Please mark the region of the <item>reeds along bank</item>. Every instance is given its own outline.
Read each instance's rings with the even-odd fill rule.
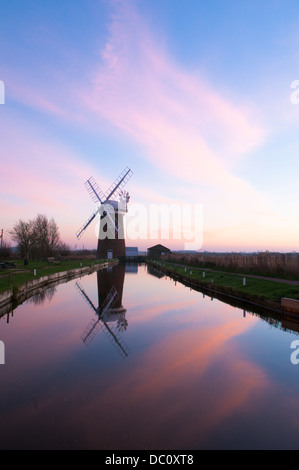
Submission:
[[[246,272],[255,272],[271,274],[295,275],[299,275],[299,253],[281,253],[259,252],[246,254],[240,253],[198,253],[194,254],[174,253],[170,253],[164,257],[170,261],[176,261],[196,265],[220,269],[224,269]]]

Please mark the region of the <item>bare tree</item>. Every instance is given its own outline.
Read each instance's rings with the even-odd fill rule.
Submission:
[[[53,253],[58,249],[61,244],[59,229],[53,218],[48,222],[48,235],[47,239],[48,249]]]
[[[50,220],[44,215],[39,214],[34,222],[38,238],[38,242],[36,248],[37,253],[37,257],[45,258],[45,257],[54,255],[55,252],[58,248],[61,242],[60,241],[59,229],[53,218]]]
[[[22,256],[29,260],[33,249],[37,244],[38,238],[34,222],[32,219],[27,222],[20,219],[14,226],[12,230],[9,232],[12,240],[16,242]]]
[[[29,260],[31,258],[45,258],[53,255],[60,245],[61,243],[58,227],[53,218],[50,220],[44,215],[39,214],[36,219],[27,222],[20,219],[15,225],[10,233],[11,238],[17,243],[20,252],[22,256]]]

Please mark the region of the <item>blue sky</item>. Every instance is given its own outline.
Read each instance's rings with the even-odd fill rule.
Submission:
[[[5,105],[0,105],[2,178],[1,197],[1,223],[6,233],[19,218],[29,219],[43,212],[57,221],[63,239],[73,247],[77,242],[74,234],[94,209],[83,184],[92,174],[104,190],[127,165],[135,173],[128,185],[133,213],[134,205],[143,205],[148,211],[152,204],[201,204],[204,210],[202,250],[267,250],[291,251],[299,249],[298,194],[299,106],[291,103],[291,83],[299,78],[299,5],[295,0],[280,1],[160,0],[71,0],[2,0],[0,8],[0,79],[5,83]],[[144,248],[160,241],[172,248],[184,249],[183,240],[130,240],[126,243]],[[95,229],[91,228],[81,242],[90,247],[95,246]]]

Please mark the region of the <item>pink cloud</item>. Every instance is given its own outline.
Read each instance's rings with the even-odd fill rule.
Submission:
[[[61,229],[61,233],[64,241],[76,243],[75,233],[87,217],[94,209],[93,203],[86,192],[84,186],[84,182],[92,170],[91,166],[76,155],[61,143],[38,136],[38,131],[29,125],[15,119],[11,120],[7,114],[3,127],[5,131],[2,138],[2,153],[4,157],[1,168],[2,183],[0,192],[1,196],[0,204],[3,227],[6,234],[20,218],[25,219],[34,218],[38,213],[45,214],[49,217],[53,217]],[[92,239],[96,235],[91,231]]]
[[[184,191],[178,191],[176,197],[155,193],[149,188],[139,188],[135,185],[135,193],[148,202],[191,201],[205,205],[206,233],[216,233],[223,228],[230,227],[229,241],[239,244],[234,229],[237,222],[247,230],[248,224],[254,227],[254,221],[263,217],[265,211],[269,211],[269,203],[262,193],[251,186],[248,182],[234,174],[234,165],[264,143],[266,132],[260,123],[260,117],[253,105],[228,98],[208,84],[197,72],[185,70],[172,59],[163,44],[159,43],[132,3],[114,2],[115,8],[109,30],[109,37],[101,54],[102,62],[97,66],[91,89],[79,92],[86,114],[94,118],[93,125],[106,121],[131,139],[141,148],[141,156],[164,174],[184,182]]]
[[[13,97],[21,103],[65,122],[78,125],[77,130],[103,133],[110,126],[132,139],[140,149],[141,158],[145,160],[164,173],[167,181],[178,180],[182,182],[175,195],[168,190],[167,184],[158,191],[149,181],[148,185],[141,185],[136,177],[132,183],[132,202],[152,203],[193,202],[205,204],[205,231],[220,240],[224,239],[239,245],[238,234],[246,232],[249,224],[251,233],[269,205],[262,194],[241,178],[234,175],[234,164],[247,156],[265,141],[265,131],[259,123],[258,113],[249,105],[224,96],[219,89],[214,88],[196,72],[184,69],[172,59],[165,46],[156,39],[153,29],[149,28],[132,2],[113,1],[114,8],[107,41],[101,52],[100,63],[95,65],[93,80],[89,82],[73,76],[62,78],[57,70],[52,72],[57,81],[34,88],[12,77],[8,82]],[[19,216],[21,209],[31,214],[46,208],[58,215],[67,235],[72,238],[71,230],[79,228],[93,209],[83,186],[84,180],[95,172],[82,159],[60,143],[45,141],[31,129],[21,131],[21,124],[14,129],[5,124],[11,137],[6,142],[7,161],[4,170],[6,200]],[[86,233],[85,243],[94,244],[95,233],[93,228]],[[106,182],[101,173],[99,180],[104,187],[108,187],[111,181]],[[242,226],[239,231],[235,231],[236,222]]]
[[[162,46],[156,41],[137,11],[123,2],[118,2],[116,11],[110,26],[110,36],[102,53],[102,62],[95,75],[93,93],[86,97],[85,102],[88,107],[130,136],[143,147],[145,155],[156,166],[174,175],[187,180],[228,187],[242,185],[242,181],[232,175],[228,170],[234,161],[249,153],[262,143],[265,136],[264,130],[256,122],[258,117],[246,108],[224,98],[218,91],[213,89],[199,76],[183,70],[172,60]]]
[[[134,423],[145,441],[153,443],[159,448],[161,435],[171,426],[171,445],[175,447],[186,444],[196,438],[203,443],[221,424],[244,408],[254,412],[257,396],[263,404],[271,383],[265,372],[240,354],[235,354],[236,359],[233,364],[225,358],[235,353],[233,339],[245,332],[249,326],[237,319],[226,320],[226,325],[222,322],[220,327],[203,327],[199,329],[193,326],[164,338],[145,351],[133,373],[125,373],[120,382],[103,391],[100,397],[91,397],[86,407],[86,415],[89,409],[97,409],[97,403],[101,403],[101,410],[109,410],[110,403],[116,404],[122,390],[130,390],[130,394],[126,396],[127,406],[119,411],[119,423],[127,422],[129,413],[131,420],[139,416],[139,409],[144,420],[135,419]],[[216,364],[221,365],[219,380],[226,376],[219,398],[215,403],[215,393],[212,389],[213,381],[203,380]],[[174,431],[179,416],[184,431],[183,442],[180,428]],[[156,412],[159,419],[151,419]],[[180,392],[182,400],[176,399]],[[80,414],[84,422],[84,413]],[[137,413],[132,416],[132,409]],[[112,431],[109,427],[106,434]]]

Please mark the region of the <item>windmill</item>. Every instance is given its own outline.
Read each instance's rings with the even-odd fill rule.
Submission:
[[[120,265],[114,267],[112,273],[105,270],[97,271],[98,295],[98,307],[95,306],[80,284],[76,282],[75,286],[90,307],[94,312],[96,316],[91,319],[81,336],[82,341],[87,345],[91,343],[100,330],[107,336],[109,340],[116,348],[120,355],[124,358],[128,356],[128,348],[125,344],[121,336],[122,332],[127,328],[127,322],[125,315],[126,311],[122,305],[122,294],[124,278],[124,267]]]
[[[123,190],[123,189],[133,174],[131,170],[127,167],[112,184],[104,194],[92,176],[85,182],[85,186],[93,201],[99,205],[95,212],[89,218],[76,234],[79,240],[87,228],[97,215],[100,214],[100,223],[98,239],[97,253],[97,257],[104,259],[116,258],[125,256],[125,240],[124,233],[123,218],[127,211],[127,206],[130,199],[129,193]],[[115,200],[118,194],[119,200]]]

